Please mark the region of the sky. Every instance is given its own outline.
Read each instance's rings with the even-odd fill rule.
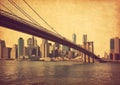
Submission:
[[[70,40],[72,40],[72,34],[75,33],[76,33],[77,37],[77,44],[83,44],[83,35],[86,34],[87,34],[88,41],[92,41],[94,42],[94,46],[95,54],[98,55],[103,56],[105,51],[109,53],[110,49],[110,38],[119,37],[120,37],[120,0],[26,0],[35,10],[42,18],[46,21],[60,34]],[[7,47],[11,47],[14,45],[12,44],[17,44],[18,40],[19,37],[23,37],[25,41],[25,43],[27,43],[26,41],[31,35],[26,34],[19,32],[7,29],[4,27],[0,27],[0,39],[2,39],[6,41],[6,43]],[[13,1],[18,5],[33,18],[41,25],[46,28],[52,31],[35,13],[22,1],[24,0],[11,0]],[[8,0],[0,0],[0,8],[9,12],[8,10],[4,8],[1,4],[5,5],[10,10],[15,14],[27,20],[29,20],[24,15],[8,2]],[[41,42],[41,38],[37,38],[38,42],[39,46]]]

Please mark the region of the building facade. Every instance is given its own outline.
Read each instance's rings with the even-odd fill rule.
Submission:
[[[11,54],[9,55],[11,55],[11,59],[15,59],[18,58],[18,45],[14,44],[11,50]]]
[[[20,37],[18,40],[18,58],[22,58],[24,55],[24,39]]]
[[[3,57],[3,48],[7,47],[6,46],[5,41],[4,40],[0,40],[0,59],[4,58]]]
[[[42,39],[42,43],[40,48],[41,50],[40,49],[41,53],[41,56],[42,58],[49,57],[49,45],[48,40],[44,39]]]
[[[72,36],[73,43],[77,44],[76,43],[76,34],[74,32]]]
[[[115,60],[120,60],[120,41],[119,37],[115,37],[115,38],[110,39],[110,59],[114,61]]]
[[[3,50],[3,59],[10,59],[11,58],[10,54],[11,52],[11,48],[7,47],[4,47]]]
[[[30,37],[27,41],[27,46],[29,47],[23,49],[26,49],[24,52],[26,56],[28,53],[28,57],[33,60],[38,60],[40,57],[40,48],[37,44],[37,41],[34,37],[33,35],[31,39]]]

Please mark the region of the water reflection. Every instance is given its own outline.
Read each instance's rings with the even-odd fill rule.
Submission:
[[[0,84],[5,85],[120,85],[120,64],[105,64],[99,63],[101,64],[83,64],[71,62],[43,62],[25,61],[0,61]]]

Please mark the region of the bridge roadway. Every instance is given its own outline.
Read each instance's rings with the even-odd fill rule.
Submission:
[[[39,26],[31,22],[17,16],[7,12],[0,9],[0,26],[6,27],[6,28],[18,31],[29,34],[34,35],[38,37],[44,38],[58,43],[65,45],[80,51],[89,56],[92,57],[98,61],[102,63],[103,62],[107,62],[103,60],[91,52],[85,49],[80,46],[77,45],[63,37],[54,33],[54,32],[48,30],[41,26]]]

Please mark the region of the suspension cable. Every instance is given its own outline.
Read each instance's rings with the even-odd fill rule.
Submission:
[[[25,16],[31,21],[35,24],[39,26],[42,26],[28,14],[21,8],[13,1],[11,0],[7,0],[16,8]]]
[[[30,9],[31,8],[34,13],[42,20],[43,20],[44,23],[48,25],[51,29],[59,35],[61,36],[51,25],[47,23],[48,22],[44,20],[33,8],[24,0],[23,0],[27,5]]]
[[[10,12],[15,15],[15,13],[8,8],[0,2],[1,5]]]

